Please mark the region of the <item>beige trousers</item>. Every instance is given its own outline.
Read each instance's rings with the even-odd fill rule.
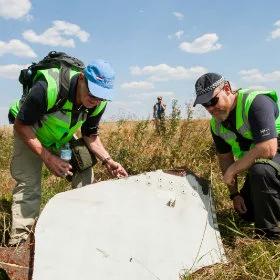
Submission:
[[[36,219],[39,215],[41,196],[41,180],[42,162],[41,158],[31,151],[21,139],[15,131],[14,134],[14,149],[10,167],[12,176],[16,181],[16,185],[13,190],[12,219],[12,229],[9,244],[14,245],[23,240],[26,240],[34,224]],[[73,176],[72,184],[72,188],[78,188],[92,183],[94,178],[92,167],[80,173],[76,172]]]

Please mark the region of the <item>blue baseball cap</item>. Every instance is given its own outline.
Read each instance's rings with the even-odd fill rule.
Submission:
[[[115,72],[110,64],[106,61],[102,59],[98,59],[91,62],[93,63],[88,64],[84,70],[84,74],[88,81],[88,87],[91,95],[95,96],[96,97],[108,100],[112,100],[112,93],[113,85],[115,77]]]

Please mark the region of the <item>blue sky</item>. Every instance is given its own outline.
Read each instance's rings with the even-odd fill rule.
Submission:
[[[21,95],[21,87],[17,80],[20,69],[34,61],[38,61],[52,50],[63,51],[78,57],[87,63],[96,58],[102,58],[110,61],[116,72],[115,97],[108,107],[104,119],[114,119],[125,116],[137,118],[146,118],[151,116],[152,107],[158,95],[162,95],[170,111],[172,99],[177,99],[183,110],[185,103],[194,99],[194,81],[202,74],[209,71],[222,73],[236,87],[273,88],[280,92],[280,68],[279,64],[280,48],[280,0],[259,1],[185,0],[100,1],[58,1],[0,0],[0,125],[7,124],[7,113],[9,105]]]

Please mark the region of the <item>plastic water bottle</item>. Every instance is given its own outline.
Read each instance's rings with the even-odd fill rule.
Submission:
[[[64,147],[61,150],[60,154],[60,158],[64,160],[69,162],[71,159],[72,155],[72,151],[70,147],[69,143],[66,143]]]

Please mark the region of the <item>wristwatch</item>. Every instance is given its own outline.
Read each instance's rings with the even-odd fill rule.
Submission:
[[[229,197],[232,201],[236,196],[240,195],[241,194],[237,191],[235,192],[230,194]]]

